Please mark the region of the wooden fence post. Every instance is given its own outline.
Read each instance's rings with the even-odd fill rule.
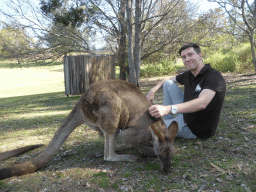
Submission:
[[[115,79],[115,56],[113,55],[101,55],[95,56],[82,55],[78,56],[65,56],[64,59],[64,69],[65,89],[65,93],[67,96],[72,95],[78,95],[84,93],[86,89],[88,89],[89,85],[98,81],[109,79]]]

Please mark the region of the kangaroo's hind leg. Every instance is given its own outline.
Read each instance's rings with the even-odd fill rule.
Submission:
[[[97,115],[99,127],[104,134],[105,143],[104,154],[104,160],[109,161],[133,161],[137,159],[137,156],[131,155],[118,155],[115,153],[116,141],[116,137],[117,131],[120,125],[120,123],[125,124],[125,122],[121,122],[119,121],[124,121],[122,117],[125,109],[123,101],[120,99],[116,93],[110,90],[106,89],[99,92],[97,96],[97,100],[98,106],[97,110],[95,110],[95,114]]]

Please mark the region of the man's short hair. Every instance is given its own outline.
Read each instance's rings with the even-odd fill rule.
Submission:
[[[181,56],[181,52],[186,49],[189,48],[193,47],[195,51],[197,54],[201,53],[201,50],[198,44],[194,43],[190,43],[186,44],[182,47],[180,48],[179,53]]]

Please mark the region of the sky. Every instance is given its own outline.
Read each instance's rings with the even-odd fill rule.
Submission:
[[[209,2],[206,0],[198,0],[200,10],[203,11],[208,11],[210,9],[218,8],[219,7],[218,3],[214,2]]]
[[[191,0],[194,2],[198,2],[199,6],[201,11],[206,11],[213,8],[217,8],[218,6],[218,4],[214,2],[209,2],[206,0]],[[7,8],[6,2],[10,1],[8,0],[0,0],[0,10],[6,10]],[[0,12],[0,21],[3,17],[1,13]]]

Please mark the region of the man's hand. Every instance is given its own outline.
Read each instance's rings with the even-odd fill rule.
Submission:
[[[149,109],[148,107],[149,112],[152,117],[159,118],[164,116],[170,113],[171,109],[171,108],[170,104],[169,106],[157,105],[152,105]]]
[[[146,96],[147,100],[152,104],[153,104],[154,98],[154,92],[150,90],[148,94]]]

